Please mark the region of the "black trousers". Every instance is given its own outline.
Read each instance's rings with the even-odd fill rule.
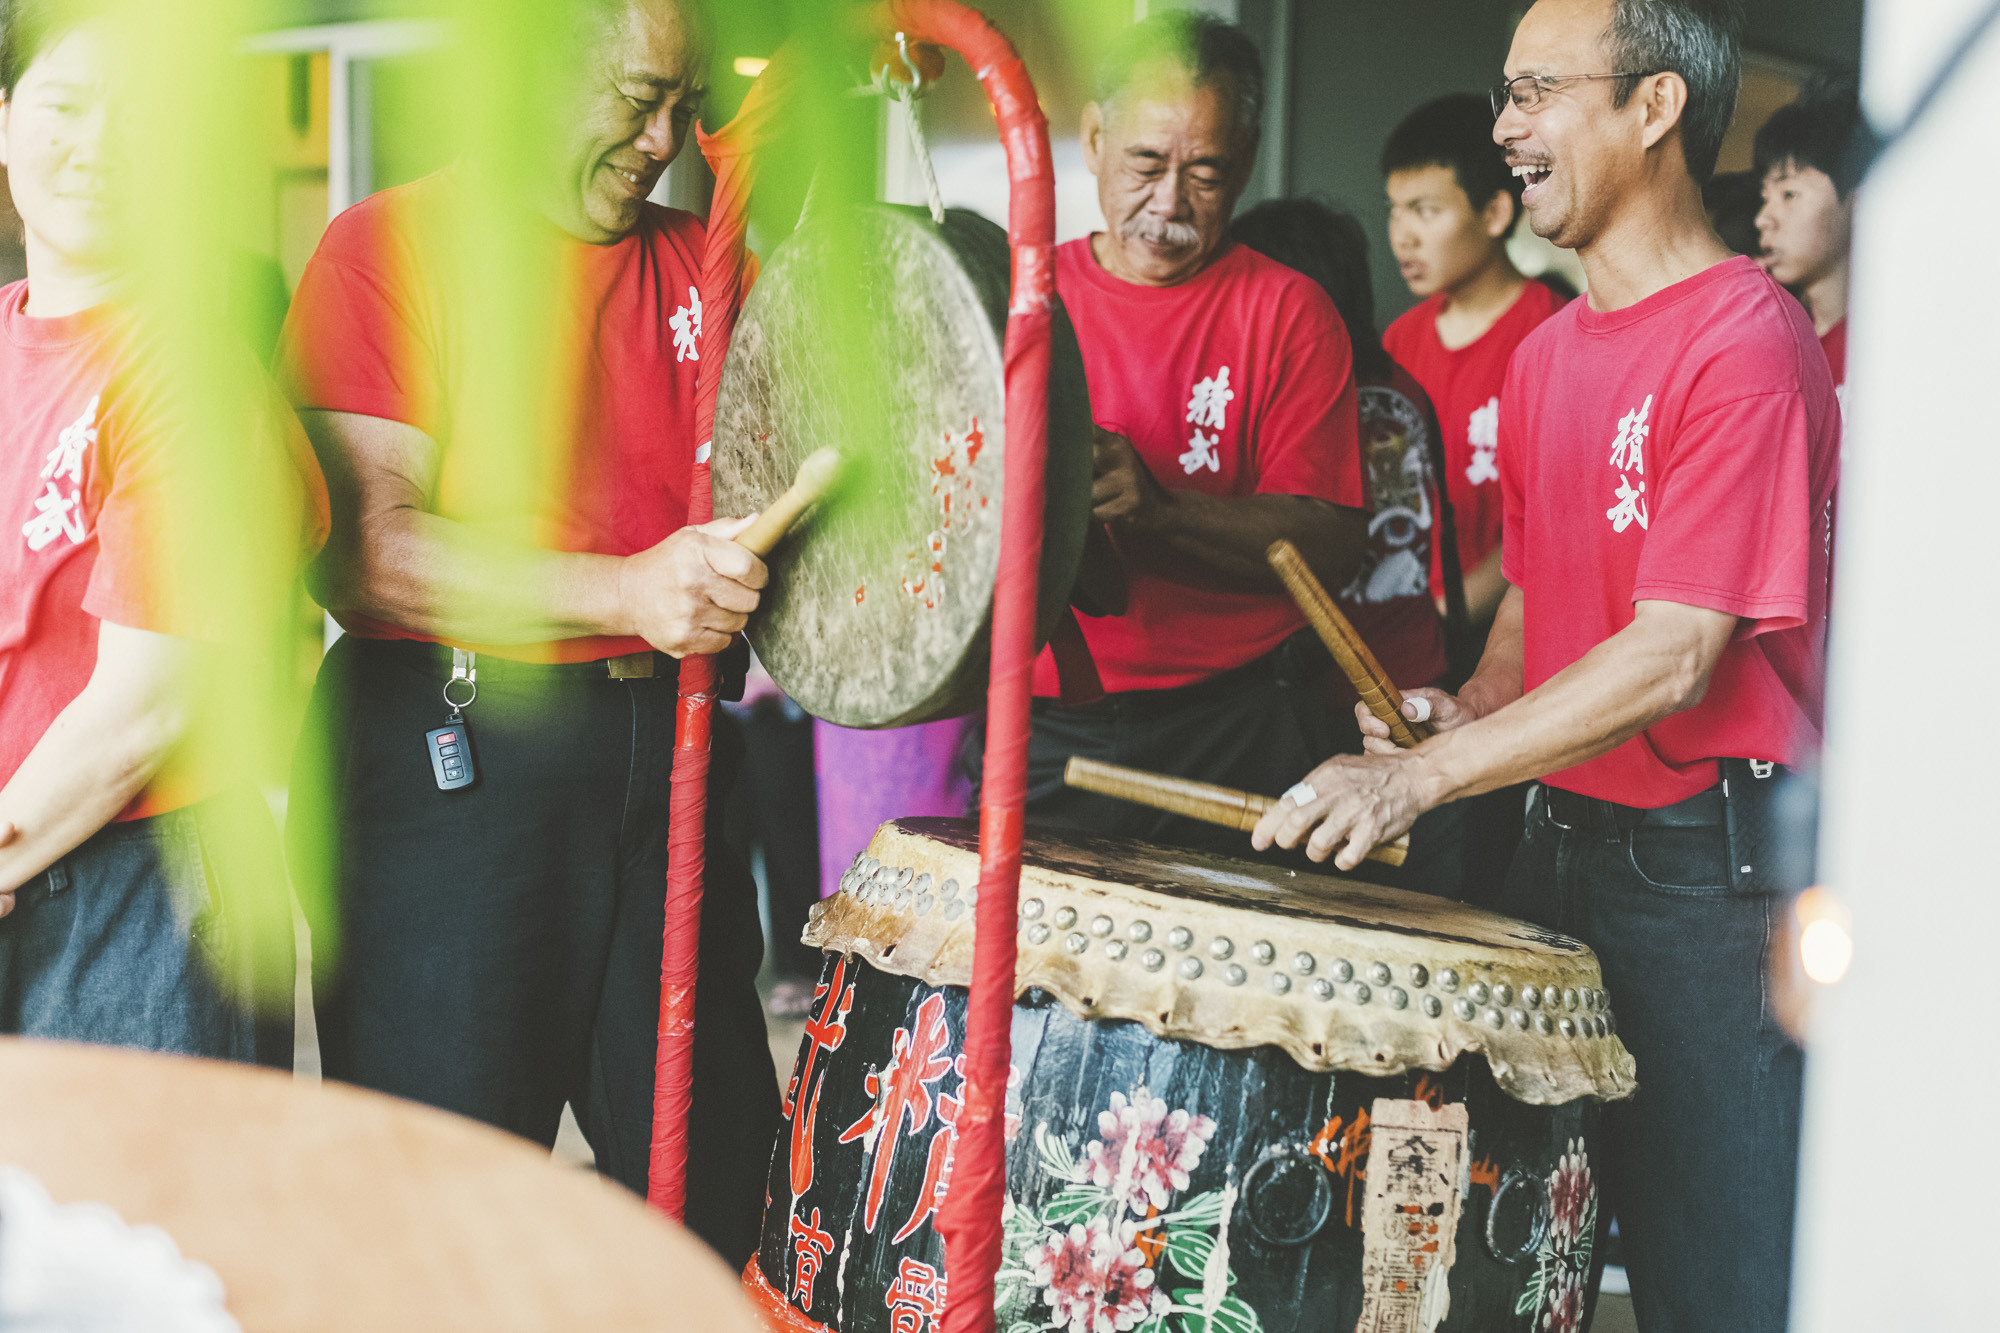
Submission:
[[[640,1193],[647,1187],[675,705],[674,678],[613,680],[578,667],[527,667],[481,658],[478,698],[465,712],[478,781],[461,791],[439,792],[429,766],[424,733],[448,720],[440,690],[448,674],[433,646],[345,638],[334,645],[321,669],[295,775],[288,834],[296,881],[313,923],[314,982],[326,1074],[466,1115],[552,1145],[565,1100],[573,1105],[601,1172]],[[686,1222],[738,1268],[755,1248],[766,1169],[778,1126],[776,1082],[754,984],[762,949],[752,881],[717,832],[741,749],[732,722],[717,716],[701,951]]]
[[[1721,827],[1590,827],[1557,823],[1543,788],[1537,787],[1499,910],[1582,940],[1598,954],[1620,1037],[1636,1059],[1639,1088],[1633,1098],[1606,1105],[1602,1174],[1607,1215],[1616,1213],[1639,1326],[1651,1333],[1782,1333],[1786,1326],[1802,1092],[1803,1053],[1786,1038],[1767,1008],[1765,959],[1786,899],[1774,894],[1731,891],[1727,840]]]
[[[1120,836],[1325,873],[1300,851],[1252,852],[1249,834],[1063,785],[1063,769],[1072,755],[1278,796],[1329,757],[1360,751],[1359,725],[1330,704],[1324,675],[1331,665],[1322,648],[1299,639],[1241,668],[1182,689],[1117,693],[1082,708],[1063,708],[1050,700],[1036,699],[1030,737],[1026,823],[1031,829]],[[1411,853],[1402,868],[1365,861],[1349,877],[1455,897],[1460,879],[1462,810],[1449,805],[1422,816],[1411,830]]]
[[[742,730],[745,754],[742,774],[729,815],[731,843],[746,852],[752,847],[762,848],[774,967],[782,977],[808,981],[818,976],[821,953],[800,941],[811,907],[820,900],[820,866],[812,719],[787,701],[765,700],[748,710],[731,707]]]

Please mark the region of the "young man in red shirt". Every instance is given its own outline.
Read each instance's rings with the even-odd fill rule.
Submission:
[[[1733,256],[1708,226],[1700,195],[1733,110],[1740,61],[1734,8],[1701,0],[1540,0],[1516,30],[1493,131],[1527,184],[1522,201],[1536,233],[1580,253],[1590,290],[1521,345],[1503,397],[1501,468],[1506,494],[1506,593],[1480,668],[1457,696],[1421,689],[1408,708],[1442,730],[1415,750],[1396,752],[1370,718],[1369,755],[1331,759],[1255,830],[1255,843],[1299,844],[1343,867],[1435,805],[1510,783],[1540,778],[1501,909],[1582,939],[1602,961],[1616,1028],[1639,1065],[1637,1096],[1606,1107],[1602,1173],[1608,1210],[1618,1217],[1639,1323],[1648,1330],[1777,1332],[1785,1328],[1802,1060],[1763,1006],[1765,951],[1784,902],[1754,835],[1782,766],[1809,757],[1818,744],[1827,577],[1827,508],[1837,475],[1838,403],[1804,311],[1748,257]],[[1462,998],[1462,1020],[1538,1028],[1563,1041],[1577,1017]]]
[[[1077,754],[1276,794],[1296,768],[1333,743],[1319,669],[1280,650],[1305,622],[1267,565],[1264,551],[1280,537],[1295,543],[1329,586],[1344,586],[1356,569],[1367,531],[1349,339],[1329,298],[1311,280],[1227,239],[1230,215],[1254,164],[1264,79],[1255,48],[1238,29],[1207,16],[1170,10],[1130,29],[1107,62],[1082,120],[1083,149],[1109,229],[1058,249],[1057,285],[1082,350],[1099,437],[1093,518],[1108,525],[1129,580],[1127,613],[1082,623],[1108,697],[1087,707],[1061,708],[1049,654],[1036,665],[1028,818],[1038,824],[1240,850],[1241,843],[1214,827],[1062,787],[1063,764]]]
[[[1415,377],[1435,406],[1444,436],[1447,486],[1453,505],[1469,618],[1482,639],[1507,586],[1501,572],[1502,509],[1497,456],[1501,391],[1509,361],[1523,338],[1564,304],[1564,298],[1542,282],[1523,277],[1508,256],[1506,245],[1519,221],[1521,187],[1491,137],[1491,110],[1482,96],[1467,94],[1440,98],[1413,111],[1391,135],[1381,155],[1390,210],[1390,240],[1405,281],[1420,303],[1391,323],[1382,339],[1389,354]],[[1433,565],[1432,591],[1442,607],[1443,589],[1439,566]]]
[[[322,667],[292,800],[296,874],[339,910],[314,957],[327,1073],[479,1118],[548,1144],[569,1101],[604,1173],[643,1194],[647,1184],[678,658],[722,650],[757,604],[766,571],[732,536],[740,521],[685,527],[702,341],[700,220],[645,200],[684,143],[703,96],[707,44],[699,13],[682,0],[603,0],[573,7],[574,41],[547,51],[537,80],[552,100],[520,123],[550,126],[550,143],[511,145],[363,202],[334,221],[302,278],[281,345],[281,371],[334,483],[334,534],[317,574],[323,599],[347,630]],[[711,802],[686,1220],[730,1262],[741,1265],[753,1249],[778,1107],[754,979],[762,952],[753,885],[719,836],[720,799]],[[740,742],[720,719],[713,791],[726,792]]]
[[[212,742],[228,679],[262,681],[263,635],[288,620],[297,567],[325,535],[325,490],[296,422],[249,356],[226,346],[200,364],[231,396],[197,403],[179,387],[189,367],[172,312],[138,310],[118,219],[132,217],[118,160],[115,31],[50,5],[0,8],[0,156],[25,233],[28,278],[0,289],[0,739],[0,1033],[118,1044],[291,1067],[291,919],[274,827],[250,776],[232,771]],[[243,987],[277,992],[281,1011],[260,1022]],[[236,435],[203,429],[215,412],[244,428]],[[280,932],[256,933],[275,914]]]
[[[1798,293],[1810,314],[1828,360],[1845,413],[1847,325],[1851,238],[1860,159],[1854,150],[1865,130],[1855,81],[1850,77],[1818,83],[1797,101],[1775,112],[1754,137],[1755,171],[1762,183],[1763,205],[1756,218],[1765,266],[1777,281]]]

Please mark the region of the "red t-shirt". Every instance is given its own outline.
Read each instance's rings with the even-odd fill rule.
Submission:
[[[1100,268],[1085,237],[1058,248],[1057,285],[1081,346],[1094,418],[1100,426],[1126,436],[1161,486],[1230,497],[1264,493],[1308,496],[1356,508],[1366,503],[1359,458],[1351,345],[1327,294],[1310,279],[1241,245],[1232,244],[1192,280],[1162,289],[1124,282]],[[1246,664],[1271,650],[1305,622],[1286,593],[1223,591],[1174,581],[1128,558],[1129,608],[1124,616],[1080,619],[1106,690],[1162,689],[1190,684]],[[1046,651],[1035,665],[1034,690],[1042,696],[1058,693],[1053,660]]]
[[[229,642],[243,626],[226,623],[217,598],[206,592],[198,565],[206,544],[174,537],[196,529],[244,534],[231,552],[265,549],[249,527],[290,540],[298,528],[304,557],[317,550],[326,535],[327,501],[322,477],[296,421],[244,351],[246,382],[257,394],[242,414],[248,428],[227,464],[233,495],[187,481],[192,467],[159,344],[128,316],[105,305],[59,319],[26,316],[27,282],[0,288],[0,510],[7,516],[0,547],[0,786],[10,781],[60,712],[83,690],[96,664],[100,622],[209,642]],[[125,820],[165,812],[208,794],[214,783],[171,766],[118,815]],[[194,587],[176,584],[175,567]],[[211,499],[215,508],[191,513]]]
[[[1496,459],[1502,390],[1510,360],[1524,338],[1565,304],[1563,298],[1546,285],[1530,279],[1511,307],[1481,336],[1461,349],[1447,349],[1439,338],[1436,322],[1446,303],[1445,293],[1435,293],[1391,323],[1384,335],[1385,350],[1421,384],[1436,411],[1444,441],[1448,492],[1453,504],[1458,556],[1463,573],[1473,571],[1500,545],[1503,527],[1501,490]],[[1433,597],[1444,596],[1442,561],[1434,554],[1430,582]]]
[[[490,234],[460,168],[453,168],[372,196],[335,219],[301,278],[280,343],[280,377],[296,406],[366,415],[414,425],[442,448],[431,512],[481,530],[548,549],[625,556],[650,548],[685,524],[695,448],[695,381],[702,349],[699,286],[705,229],[693,214],[648,204],[634,233],[602,247],[577,241],[537,217],[512,219],[551,279],[538,293],[531,275],[505,274],[527,290],[509,294],[480,265],[478,238]],[[457,645],[516,660],[583,661],[647,650],[637,637],[583,637],[542,644]],[[363,637],[426,639],[433,637],[357,614],[339,614],[342,626]]]
[[[1382,379],[1363,379],[1358,390],[1361,446],[1369,489],[1369,535],[1359,570],[1335,595],[1350,622],[1394,683],[1403,688],[1431,685],[1443,673],[1446,663],[1444,631],[1429,585],[1435,519],[1429,445],[1435,417],[1425,393],[1401,366],[1394,366]],[[1358,698],[1343,675],[1332,675],[1335,701],[1349,708]]]
[[[1830,376],[1804,311],[1749,257],[1735,257],[1621,310],[1599,314],[1581,299],[1530,336],[1517,353],[1503,397],[1500,459],[1506,507],[1504,573],[1524,595],[1524,685],[1530,691],[1632,622],[1636,600],[1671,600],[1741,617],[1701,703],[1652,726],[1606,755],[1549,776],[1556,787],[1630,805],[1657,809],[1715,784],[1717,758],[1732,757],[1790,762],[1816,749],[1820,735],[1829,502],[1838,474],[1839,411]]]

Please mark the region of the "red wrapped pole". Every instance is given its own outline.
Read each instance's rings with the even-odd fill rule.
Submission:
[[[1001,1210],[1005,1189],[1004,1110],[1016,965],[1017,908],[1046,467],[1047,390],[1054,269],[1054,177],[1047,126],[1023,62],[1012,45],[977,12],[952,0],[889,0],[890,26],[916,40],[954,49],[968,61],[989,97],[1005,149],[1010,185],[1008,230],[1012,257],[1012,285],[1005,348],[1006,449],[1000,559],[994,601],[987,729],[980,816],[980,871],[972,980],[964,1047],[966,1074],[950,1188],[938,1220],[947,1258],[947,1302],[942,1333],[990,1333],[994,1326],[994,1279],[1001,1257]]]
[[[710,735],[717,671],[714,657],[690,656],[679,664],[676,744],[671,783],[667,886],[648,1202],[678,1222],[685,1208],[688,1117],[692,1099],[692,1054],[703,883]],[[754,170],[752,149],[772,115],[778,85],[769,72],[752,89],[737,117],[712,136],[696,130],[697,140],[717,179],[707,227],[700,296],[703,313],[701,361],[697,376],[697,449],[690,482],[688,524],[706,523],[712,516],[710,442],[720,375],[742,295],[746,265],[745,238]]]

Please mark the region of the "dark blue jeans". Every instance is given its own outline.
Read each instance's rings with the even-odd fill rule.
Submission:
[[[253,792],[243,791],[153,817],[108,825],[21,888],[14,911],[0,921],[0,1033],[82,1041],[291,1066],[291,1018],[286,978],[291,964],[289,903],[271,821]],[[252,958],[251,937],[258,916],[252,899],[267,896],[283,907],[283,930],[258,934],[256,944],[283,956]],[[242,997],[256,964],[271,972],[274,1008],[260,1024]],[[220,822],[228,824],[231,836],[217,836]]]
[[[1633,1098],[1606,1107],[1605,1201],[1617,1217],[1639,1327],[1647,1333],[1783,1333],[1786,1323],[1799,1130],[1802,1054],[1782,1033],[1766,1007],[1766,954],[1784,898],[1732,893],[1727,886],[1728,849],[1721,828],[1570,829],[1554,823],[1538,785],[1498,910],[1578,938],[1597,952],[1620,1035],[1636,1059],[1639,1090]]]

